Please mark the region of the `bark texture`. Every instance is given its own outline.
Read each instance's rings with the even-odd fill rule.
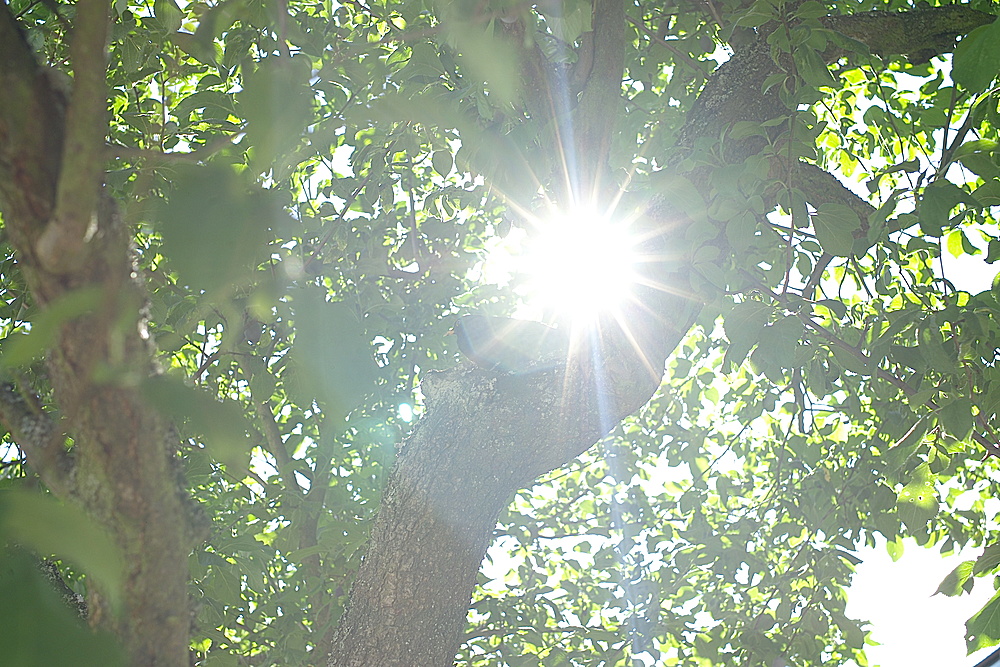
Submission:
[[[445,666],[453,663],[479,567],[489,545],[497,518],[515,491],[531,484],[534,479],[583,453],[620,420],[647,402],[659,384],[660,372],[651,372],[651,363],[658,368],[689,327],[697,310],[686,297],[656,294],[658,308],[633,314],[631,332],[640,343],[641,354],[626,337],[574,342],[575,353],[561,367],[522,375],[497,375],[469,365],[449,371],[429,374],[421,385],[427,401],[427,412],[397,458],[371,539],[371,544],[352,592],[351,605],[339,630],[330,665],[360,667],[375,664]],[[673,313],[668,320],[658,313]]]
[[[173,458],[178,443],[170,426],[141,398],[137,385],[152,372],[153,349],[145,329],[144,290],[132,261],[129,236],[113,201],[102,193],[106,105],[104,47],[108,19],[106,2],[80,2],[71,50],[77,85],[67,100],[56,90],[21,35],[7,5],[0,5],[0,112],[0,211],[35,303],[43,308],[60,301],[93,298],[85,314],[64,322],[45,366],[61,414],[47,415],[7,387],[0,393],[0,416],[47,487],[64,500],[79,504],[115,534],[125,567],[122,605],[113,607],[105,591],[93,590],[88,601],[91,623],[111,629],[123,642],[132,665],[188,665],[187,558],[193,544],[193,533]]]

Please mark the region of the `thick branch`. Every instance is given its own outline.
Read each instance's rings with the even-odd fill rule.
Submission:
[[[39,476],[44,484],[58,496],[65,500],[75,494],[73,458],[66,449],[66,438],[58,423],[49,415],[36,409],[12,385],[4,384],[0,386],[0,421],[26,456],[28,463]]]
[[[351,602],[335,640],[331,666],[442,667],[452,664],[462,636],[469,599],[500,511],[506,506],[512,493],[583,452],[621,420],[647,402],[659,384],[663,360],[688,330],[699,307],[682,297],[655,294],[659,301],[629,315],[630,336],[607,337],[588,346],[581,341],[566,366],[522,375],[495,375],[477,368],[461,368],[426,376],[422,385],[428,410],[402,451],[393,469],[367,552],[351,595]],[[656,313],[671,313],[669,322]]]
[[[678,145],[690,148],[699,137],[715,139],[738,121],[762,122],[787,114],[777,95],[778,86],[771,86],[768,93],[761,92],[768,77],[780,71],[780,65],[773,60],[769,45],[757,42],[737,52],[710,77],[679,134]],[[994,16],[972,10],[965,6],[957,5],[901,13],[875,12],[825,17],[822,21],[825,26],[860,42],[876,53],[886,56],[907,54],[936,55],[951,48],[957,36],[994,20]],[[735,162],[758,151],[760,142],[751,141],[739,150],[727,145],[727,157]],[[842,49],[832,49],[824,55],[831,62],[845,54]]]
[[[870,216],[877,212],[876,208],[847,188],[832,174],[811,163],[798,162],[793,165],[793,175],[796,187],[803,192],[807,202],[817,208],[826,203],[836,203],[846,206],[856,213],[866,231]],[[811,299],[833,257],[830,253],[823,253],[817,261],[801,292],[801,296],[807,299]]]
[[[103,0],[78,0],[70,51],[74,74],[73,86],[65,121],[65,140],[54,215],[38,242],[37,253],[43,267],[50,272],[63,273],[83,262],[83,250],[88,231],[95,223],[99,187],[103,179],[104,145],[107,125],[106,116],[107,99],[105,46],[107,38],[109,4]]]
[[[50,217],[55,193],[55,184],[62,144],[61,106],[17,25],[8,4],[0,2],[0,121],[0,206],[7,218],[34,222],[24,227],[23,232],[33,237],[40,225]],[[25,246],[30,245],[18,226],[7,225],[8,232]]]
[[[958,37],[966,34],[975,28],[990,23],[997,18],[993,15],[974,10],[965,4],[909,10],[905,12],[889,12],[877,11],[848,15],[829,16],[820,20],[824,26],[865,44],[872,53],[881,56],[908,55],[916,62],[925,62],[935,56],[951,51]],[[826,55],[830,59],[834,59],[842,54],[832,51]]]
[[[665,359],[694,321],[700,304],[652,289],[642,296],[643,306],[624,318],[632,331],[597,343],[598,348],[574,353],[565,367],[519,376],[494,374],[475,369],[462,368],[423,378],[428,411],[398,457],[347,610],[336,635],[330,666],[442,667],[452,664],[462,635],[470,595],[498,515],[513,492],[584,451],[622,418],[642,406],[656,389]],[[622,32],[625,19],[620,0],[595,0],[594,62],[574,118],[574,170],[580,162],[597,158],[601,164],[587,164],[575,185],[588,188],[607,165],[607,151],[615,105],[620,104]],[[738,52],[711,77],[680,135],[680,147],[692,147],[699,138],[716,140],[738,120],[761,122],[788,114],[772,87],[770,94],[762,94],[764,81],[778,69],[766,45],[758,45]],[[551,103],[547,65],[536,46],[522,61],[522,71],[533,120],[561,119]],[[811,166],[802,167],[796,187],[809,190],[816,204],[834,198],[868,216],[871,207],[860,199],[848,197],[833,177]],[[682,233],[690,222],[664,198],[654,198],[644,218],[664,236]],[[760,149],[748,143],[725,151],[728,159],[739,161]],[[937,29],[906,44],[941,43]],[[678,276],[667,276],[649,282],[675,285]],[[524,35],[519,21],[510,28],[511,39]],[[695,186],[708,188],[708,176],[702,173]],[[909,31],[932,27],[915,20]],[[663,240],[652,234],[651,245]]]
[[[72,437],[75,466],[71,485],[53,435],[31,463],[53,489],[75,490],[75,499],[117,537],[126,562],[124,609],[114,614],[98,596],[90,599],[91,621],[115,632],[124,644],[133,665],[179,665],[188,663],[187,557],[194,539],[173,456],[177,438],[167,423],[136,391],[134,380],[152,372],[152,349],[141,308],[147,297],[131,258],[130,235],[110,198],[101,196],[103,142],[106,131],[103,56],[108,4],[89,0],[78,5],[73,52],[77,78],[73,143],[64,150],[64,104],[33,57],[6,4],[0,4],[0,173],[0,202],[5,226],[35,303],[41,306],[81,288],[97,289],[105,297],[96,312],[60,323],[58,339],[46,358],[49,378],[62,418],[60,425]],[[54,255],[47,255],[46,270],[39,270],[37,238],[45,227],[70,230],[73,241],[87,239],[86,260],[52,264]],[[59,185],[59,206],[64,215],[53,225],[57,174],[68,175]],[[60,171],[60,161],[65,153],[68,165]]]
[[[807,201],[817,207],[824,203],[837,203],[846,206],[856,213],[863,224],[876,212],[876,208],[843,185],[837,178],[830,173],[811,163],[797,162],[795,166],[794,176],[796,186],[803,190],[807,197]]]
[[[594,0],[593,30],[582,36],[577,60],[571,72],[559,71],[548,60],[522,19],[503,25],[505,40],[517,46],[524,103],[532,122],[552,133],[550,142],[565,159],[549,198],[565,206],[586,205],[602,198],[599,191],[612,185],[608,160],[615,123],[622,104],[621,90],[624,67],[626,17],[622,0]],[[549,174],[538,173],[538,165],[532,165],[536,177],[547,183]]]
[[[63,323],[57,344],[48,355],[47,369],[66,429],[73,436],[78,494],[81,504],[118,538],[126,566],[125,608],[119,615],[92,603],[91,609],[124,643],[132,665],[183,665],[187,659],[188,615],[186,560],[195,538],[173,454],[178,444],[174,430],[129,382],[100,381],[97,370],[116,378],[141,377],[154,372],[151,361],[152,349],[140,308],[144,300],[143,287],[129,258],[128,232],[112,200],[103,197],[98,206],[98,232],[90,242],[87,262],[79,270],[58,276],[38,271],[31,282],[33,292],[58,296],[74,286],[98,286],[105,298],[97,312]]]
[[[621,89],[624,66],[625,42],[625,16],[623,0],[594,0],[593,63],[572,122],[572,135],[575,146],[575,155],[569,166],[576,201],[586,203],[592,198],[600,200],[599,191],[612,185],[608,161],[614,127],[622,105]]]

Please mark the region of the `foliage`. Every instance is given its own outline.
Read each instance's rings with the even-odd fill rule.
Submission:
[[[1000,204],[996,23],[979,27],[960,43],[953,60],[881,56],[823,26],[826,13],[912,9],[904,2],[629,3],[623,105],[617,116],[610,165],[639,194],[689,191],[679,179],[711,173],[703,199],[683,205],[692,218],[681,263],[703,308],[697,325],[671,357],[659,394],[590,452],[516,496],[502,521],[469,616],[469,632],[459,665],[615,665],[645,656],[664,664],[862,664],[866,628],[843,613],[857,545],[908,536],[946,551],[973,544],[996,551],[987,500],[997,495],[999,288],[969,294],[951,283],[942,258],[1000,260],[1000,237],[991,207]],[[505,19],[529,17],[529,42],[567,72],[590,25],[590,3],[360,2],[116,0],[109,54],[110,164],[106,180],[130,226],[149,291],[150,325],[166,374],[139,387],[177,425],[185,480],[211,522],[211,537],[191,558],[192,646],[202,664],[306,664],[327,646],[341,616],[395,452],[421,410],[420,377],[456,363],[456,343],[446,335],[460,311],[511,312],[516,291],[479,280],[485,258],[526,210],[539,209],[538,189],[555,190],[564,156],[552,148],[559,131],[522,86]],[[685,146],[682,130],[710,73],[748,29],[774,25],[766,44],[770,57],[793,64],[768,84],[784,107],[776,121],[744,121]],[[51,401],[39,357],[54,327],[91,307],[85,297],[37,316],[10,252],[2,260],[3,371]],[[13,0],[9,5],[42,60],[58,70],[64,62],[75,5]],[[805,182],[781,167],[800,158],[839,175],[873,206],[870,218],[839,200],[817,205]],[[1000,642],[995,600],[970,623],[970,650]],[[985,556],[942,584],[942,593],[958,594],[999,567]],[[85,568],[94,547],[77,537],[47,549]],[[730,164],[729,148],[750,137],[761,145],[753,155]],[[4,465],[10,481],[30,473],[23,465]],[[843,50],[828,68],[824,52]]]

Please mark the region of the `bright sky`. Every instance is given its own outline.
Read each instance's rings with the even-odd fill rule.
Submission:
[[[995,649],[988,648],[967,657],[964,643],[965,621],[979,610],[994,594],[991,576],[977,579],[971,594],[954,597],[933,594],[944,577],[962,561],[975,559],[981,551],[971,550],[943,558],[935,548],[925,549],[906,539],[903,557],[893,564],[882,542],[878,547],[857,552],[863,561],[857,568],[847,607],[849,618],[871,620],[872,639],[880,645],[865,647],[870,667],[973,667]]]
[[[993,279],[1000,270],[1000,262],[990,265],[984,261],[985,253],[975,256],[964,255],[959,258],[955,258],[945,249],[942,254],[945,276],[954,283],[957,288],[975,294],[990,289]],[[979,245],[985,246],[976,235],[969,234],[970,240]]]

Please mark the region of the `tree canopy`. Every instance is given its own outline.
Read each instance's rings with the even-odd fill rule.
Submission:
[[[1000,568],[996,506],[1000,444],[1000,285],[970,293],[953,283],[948,267],[1000,259],[999,30],[995,4],[883,0],[540,0],[190,0],[6,0],[0,7],[0,337],[0,540],[0,645],[9,664],[248,665],[865,665],[866,623],[844,613],[857,548],[883,537],[898,555],[904,536],[946,552],[972,545],[983,549],[940,584],[940,593],[959,596]],[[559,345],[542,344],[548,327],[532,323],[496,357],[449,333],[462,314],[499,336],[501,317],[525,313],[558,331]],[[969,651],[1000,643],[1000,594],[967,624]]]

